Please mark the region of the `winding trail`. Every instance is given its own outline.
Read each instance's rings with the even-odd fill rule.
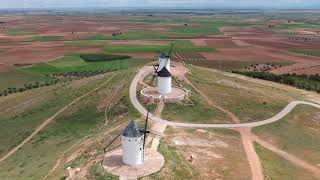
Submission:
[[[0,159],[0,163],[7,159],[8,158],[21,148],[21,147],[27,143],[42,130],[50,123],[59,115],[74,104],[85,97],[92,93],[96,91],[108,83],[117,73],[115,73],[106,81],[94,89],[79,97],[67,105],[65,106],[49,118],[44,121],[25,139],[18,145],[12,149],[4,156]]]

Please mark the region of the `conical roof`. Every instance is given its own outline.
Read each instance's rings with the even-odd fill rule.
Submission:
[[[171,74],[166,67],[163,67],[162,70],[157,73],[158,77],[171,77]]]
[[[159,58],[164,59],[169,58],[169,56],[164,53],[162,53]]]
[[[143,136],[143,133],[139,125],[133,121],[132,120],[124,130],[123,132],[123,136],[126,137],[135,138]]]

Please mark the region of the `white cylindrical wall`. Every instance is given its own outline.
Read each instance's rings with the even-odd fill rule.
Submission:
[[[133,166],[138,165],[143,163],[143,136],[135,138],[131,138],[122,136],[122,152],[123,154],[122,159],[124,163],[130,166]]]
[[[158,84],[158,93],[161,94],[165,95],[166,94],[170,94],[171,92],[171,77],[158,77],[157,86]]]

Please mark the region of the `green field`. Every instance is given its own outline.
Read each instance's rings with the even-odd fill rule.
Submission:
[[[105,51],[108,53],[151,53],[149,52],[155,53],[168,52],[170,48],[170,46],[163,45],[153,46],[135,46],[131,45],[133,46],[107,46],[105,47]]]
[[[161,39],[165,39],[166,37],[166,35],[162,34],[158,31],[144,30],[145,31],[140,30],[142,31],[132,31],[126,32],[120,35],[116,36],[107,35],[99,34],[94,34],[82,35],[81,38],[83,40],[148,40]]]
[[[279,27],[286,29],[297,28],[319,28],[320,26],[319,24],[307,23],[293,23],[291,24],[283,24]]]
[[[292,53],[301,54],[314,56],[318,56],[319,58],[320,54],[320,50],[289,50],[288,52]]]
[[[64,42],[64,45],[67,46],[104,46],[106,42],[107,41],[71,41],[69,42]]]
[[[47,42],[54,41],[59,41],[63,40],[64,37],[62,36],[34,36],[30,39],[33,41]]]
[[[263,120],[272,116],[279,112],[281,110],[291,101],[295,99],[303,99],[299,91],[292,89],[285,89],[278,87],[270,86],[266,86],[266,84],[252,82],[238,78],[234,75],[199,67],[194,66],[190,66],[191,73],[188,77],[191,82],[204,93],[214,102],[232,112],[240,118],[241,122],[249,122]]]
[[[53,80],[53,78],[45,76],[46,75],[41,75],[37,73],[35,73],[27,72],[21,69],[21,70],[18,69],[17,71],[4,73],[0,73],[0,92],[10,87],[21,87],[25,84],[31,82],[42,82],[49,81]]]
[[[183,102],[173,103],[169,103],[165,105],[161,115],[162,118],[172,121],[180,122],[201,123],[231,123],[228,117],[224,113],[217,109],[209,106],[197,93],[193,88],[183,82],[179,82],[182,86],[190,91],[191,95],[189,100]],[[153,76],[148,74],[143,81],[145,83],[151,86],[156,86],[156,80],[152,80]],[[137,90],[140,91],[142,88]],[[176,86],[176,84],[173,85]]]
[[[293,63],[283,62],[264,62],[258,61],[254,62],[250,61],[229,61],[217,60],[213,61],[201,60],[189,60],[184,62],[186,62],[186,64],[190,64],[201,67],[207,68],[211,68],[225,71],[229,71],[229,72],[238,70],[242,70],[246,67],[257,64],[267,64],[267,63],[276,65],[280,65],[285,66],[290,65]]]
[[[61,84],[47,88],[43,88],[37,89],[22,93],[14,94],[5,98],[1,98],[1,107],[7,110],[10,116],[6,115],[2,117],[0,121],[2,130],[1,128],[0,136],[5,138],[1,138],[1,144],[4,144],[1,147],[0,154],[1,156],[10,149],[15,146],[28,136],[39,123],[43,121],[48,117],[52,115],[56,112],[61,108],[72,100],[96,86],[96,84],[90,84],[89,82],[83,81],[87,83],[83,86],[73,85],[73,82],[69,85],[65,84]],[[38,93],[38,98],[33,97],[32,93]],[[25,99],[24,95],[25,96],[29,95],[31,99]],[[8,100],[11,107],[8,107]],[[32,107],[27,107],[30,105]]]
[[[183,87],[189,90],[191,94],[191,98],[187,101],[179,103],[175,103],[167,104],[165,105],[161,116],[165,119],[177,122],[203,123],[231,123],[230,119],[222,112],[219,110],[215,108],[209,106],[196,92],[193,88],[184,84]]]
[[[133,46],[109,46],[105,47],[105,51],[108,53],[140,53],[153,52],[155,53],[168,52],[170,48],[170,46],[161,45],[157,46],[135,46],[131,45]]]
[[[305,171],[304,169],[299,168],[291,163],[285,159],[279,156],[271,151],[264,148],[260,145],[259,144],[255,144],[255,148],[258,155],[261,161],[262,165],[264,178],[267,180],[277,180],[275,179],[288,180],[300,179],[307,180],[313,180],[317,179],[316,177],[312,177],[310,173]]]
[[[143,59],[131,59],[113,60],[107,61],[87,62],[78,55],[74,54],[75,55],[68,55],[56,60],[45,63],[34,64],[34,65],[24,67],[20,67],[14,72],[4,73],[0,73],[7,76],[0,76],[0,93],[8,92],[8,88],[13,88],[17,89],[26,87],[26,85],[34,84],[38,83],[42,85],[53,81],[57,80],[57,77],[53,77],[56,73],[87,72],[87,73],[101,71],[105,72],[109,72],[117,70],[127,69],[131,67],[136,67],[140,66],[145,63],[150,62]],[[60,80],[64,81],[69,79],[60,77]]]
[[[119,69],[126,69],[129,67],[136,66],[140,64],[142,64],[147,61],[146,60],[140,59],[130,59],[109,61],[93,62],[87,62],[83,60],[80,56],[81,55],[68,55],[59,59],[45,63],[35,64],[28,68],[23,68],[23,72],[40,73],[47,74],[61,72],[83,71],[104,70],[112,71],[118,69],[118,65],[119,65]]]
[[[24,36],[37,34],[32,30],[27,28],[12,28],[14,29],[10,29],[6,31],[7,36],[8,35],[15,36]]]
[[[123,79],[131,79],[135,69],[131,68],[130,70],[118,72],[114,78],[102,88],[81,100],[62,113],[49,125],[11,157],[5,161],[1,163],[0,170],[1,179],[10,179],[13,177],[27,179],[41,179],[46,175],[55,164],[60,155],[67,149],[84,137],[91,134],[99,136],[93,139],[104,141],[105,137],[101,135],[107,131],[100,131],[105,121],[104,112],[96,108],[104,103],[104,98],[110,96],[116,83],[120,84]],[[99,78],[95,78],[91,80],[82,80],[74,81],[68,85],[60,85],[54,88],[49,88],[47,92],[43,92],[40,97],[45,98],[37,105],[33,105],[29,109],[15,115],[15,117],[0,120],[1,124],[1,137],[7,137],[1,140],[1,157],[8,149],[3,148],[11,148],[18,143],[24,138],[41,122],[69,102],[105,82],[111,75]],[[129,103],[127,94],[129,85],[125,83],[114,100],[112,108],[108,114],[109,124],[104,128],[112,129],[112,127],[128,121],[130,119],[139,117],[136,112]],[[58,177],[65,173],[65,166],[72,165],[76,165],[88,159],[88,155],[84,154],[84,159],[80,157],[60,166],[61,170]],[[102,149],[104,144],[99,143],[94,145],[96,151],[103,153]],[[118,117],[120,109],[123,109],[124,105],[128,114],[124,116]],[[0,104],[3,105],[11,99],[1,99]],[[37,93],[38,89],[27,93]],[[123,99],[120,104],[118,104],[120,99]]]
[[[316,130],[319,129],[319,125],[317,117],[319,117],[319,109],[310,106],[304,105],[299,105],[287,116],[281,120],[277,122],[259,127],[253,129],[253,132],[258,135],[271,142],[281,149],[294,155],[301,159],[305,160],[310,163],[314,164],[316,167],[320,160],[320,133]]]
[[[165,165],[161,171],[154,174],[148,177],[149,178],[151,179],[164,180],[169,177],[175,179],[179,180],[190,179],[196,178],[199,174],[189,162],[184,158],[182,153],[175,147],[171,145],[169,145],[161,141],[161,142],[158,149],[161,154],[163,155],[166,160],[166,161]]]

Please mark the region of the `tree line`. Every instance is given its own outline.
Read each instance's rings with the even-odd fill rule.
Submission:
[[[313,75],[303,75],[289,74],[277,75],[267,72],[254,72],[236,71],[231,71],[234,73],[240,74],[251,77],[280,83],[293,86],[298,88],[303,89],[314,91],[320,93],[320,76],[319,74]]]
[[[22,92],[29,90],[38,88],[42,87],[49,86],[56,84],[59,82],[59,79],[55,79],[55,80],[43,82],[43,83],[38,82],[25,84],[23,85],[25,86],[17,88],[15,87],[10,87],[1,92],[0,93],[0,97],[2,96],[6,96],[10,94]]]

